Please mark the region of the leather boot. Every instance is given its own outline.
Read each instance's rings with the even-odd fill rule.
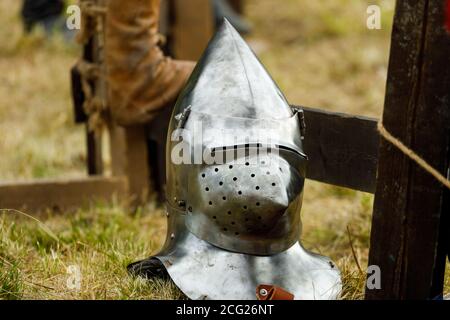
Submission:
[[[194,62],[178,61],[165,57],[158,44],[160,38],[157,30],[159,22],[160,0],[108,0],[107,5],[105,48],[105,58],[108,87],[109,105],[114,120],[121,125],[130,125],[146,123],[153,119],[160,110],[173,104],[193,69]]]

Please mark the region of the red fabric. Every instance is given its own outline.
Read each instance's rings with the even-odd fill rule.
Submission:
[[[445,24],[446,24],[447,31],[450,33],[450,0],[447,0],[446,7],[446,20]]]

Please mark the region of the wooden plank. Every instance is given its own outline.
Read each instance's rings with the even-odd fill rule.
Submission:
[[[381,272],[381,290],[366,290],[366,299],[427,299],[434,298],[442,292],[445,257],[438,249],[439,229],[449,232],[449,227],[441,225],[441,216],[447,216],[450,212],[443,187],[435,179],[388,142],[381,140],[377,184],[373,216],[369,265],[379,265]],[[398,0],[395,14],[384,115],[383,120],[385,127],[395,136],[420,155],[442,174],[447,175],[450,151],[450,89],[450,38],[444,30],[444,0]]]
[[[212,9],[210,0],[173,0],[171,8],[173,17],[172,44],[172,50],[175,58],[179,59],[197,61],[201,56],[214,32],[214,25]]]
[[[122,196],[127,194],[127,182],[125,178],[121,177],[88,177],[90,178],[50,180],[41,180],[26,182],[0,183],[0,209],[10,209],[25,210],[33,213],[50,209],[57,212],[63,212],[72,210],[88,204],[94,201],[110,201],[114,198],[121,199]]]
[[[379,137],[376,129],[377,121],[374,119],[324,111],[319,109],[303,107],[305,115],[306,129],[306,137],[304,141],[305,151],[309,158],[307,170],[307,178],[318,181],[371,193],[375,192],[376,180],[376,170],[377,166]]]

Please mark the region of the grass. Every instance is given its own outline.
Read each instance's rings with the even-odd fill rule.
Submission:
[[[170,281],[146,281],[129,277],[125,268],[128,263],[146,257],[159,248],[164,240],[166,230],[164,210],[150,206],[130,215],[117,204],[110,205],[99,204],[68,214],[60,214],[49,212],[35,220],[23,213],[7,210],[0,211],[0,299],[172,299],[184,297]],[[254,32],[248,40],[291,102],[311,106],[319,106],[330,110],[379,117],[382,111],[394,1],[340,0],[303,1],[299,0],[269,1],[246,0],[247,15],[254,26]],[[0,5],[0,85],[0,181],[48,177],[70,177],[83,175],[85,170],[84,127],[73,124],[68,71],[79,56],[79,48],[64,44],[58,36],[47,41],[39,31],[30,36],[23,35],[18,15],[20,0],[1,0]],[[344,283],[343,299],[359,299],[363,298],[364,274],[367,262],[373,196],[307,180],[302,212],[303,224],[302,241],[307,248],[331,257],[338,265],[342,272]],[[383,30],[369,31],[365,26],[365,9],[374,2],[382,7]],[[79,290],[67,285],[73,275],[69,273],[72,265],[78,267],[81,275],[81,286]],[[450,276],[446,277],[446,293],[450,292]]]
[[[160,209],[150,213],[139,212],[134,215],[128,214],[118,206],[113,207],[99,205],[89,210],[79,211],[69,217],[51,216],[47,217],[45,226],[16,211],[4,211],[0,218],[0,298],[48,299],[161,299],[181,297],[181,293],[171,282],[157,281],[146,281],[130,277],[126,271],[126,265],[139,257],[144,257],[143,253],[153,251],[161,245],[165,230],[163,213]],[[71,278],[71,266],[78,268],[81,276],[81,286],[80,290],[67,285]]]

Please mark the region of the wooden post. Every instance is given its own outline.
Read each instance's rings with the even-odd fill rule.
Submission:
[[[445,243],[438,243],[447,237],[450,230],[447,219],[450,212],[448,193],[438,181],[387,141],[381,139],[379,154],[378,177],[374,207],[369,258],[369,265],[378,265],[381,271],[381,289],[366,289],[366,299],[433,299],[442,293],[443,280],[445,269]],[[417,153],[443,174],[447,175],[449,169],[450,145],[450,37],[444,30],[444,0],[398,0],[395,15],[391,46],[391,51],[383,122],[386,129]]]
[[[87,155],[87,167],[88,175],[102,175],[103,173],[102,145],[101,137],[97,136],[94,132],[90,131],[87,124],[85,126],[86,133]]]
[[[113,176],[125,176],[128,181],[128,196],[130,203],[132,209],[146,202],[153,188],[151,183],[148,162],[147,140],[144,126],[127,127],[123,127],[110,123],[109,128],[110,145],[112,172]]]
[[[73,89],[76,122],[84,122],[85,127],[86,143],[87,148],[86,151],[87,155],[86,157],[87,173],[90,175],[99,175],[103,174],[102,145],[101,137],[97,135],[89,129],[88,122],[88,117],[83,109],[83,104],[86,97],[85,97],[81,87],[81,79],[79,74],[73,74],[77,71],[72,69],[72,84],[78,87]],[[102,35],[97,34],[92,36],[83,47],[83,60],[87,62],[100,64],[103,58],[103,42],[100,38]],[[105,87],[104,80],[100,79],[94,80],[89,80],[89,84],[92,90],[93,94],[103,100],[105,93]],[[93,26],[97,26],[97,24],[91,22]],[[102,0],[97,1],[102,4]],[[95,19],[91,17],[90,19]]]
[[[197,61],[200,57],[207,45],[214,32],[214,22],[212,8],[209,0],[172,0],[171,15],[173,17],[172,36],[172,50],[175,58],[187,60]]]
[[[244,0],[228,0],[228,1],[231,6],[237,13],[242,14],[244,13]]]

